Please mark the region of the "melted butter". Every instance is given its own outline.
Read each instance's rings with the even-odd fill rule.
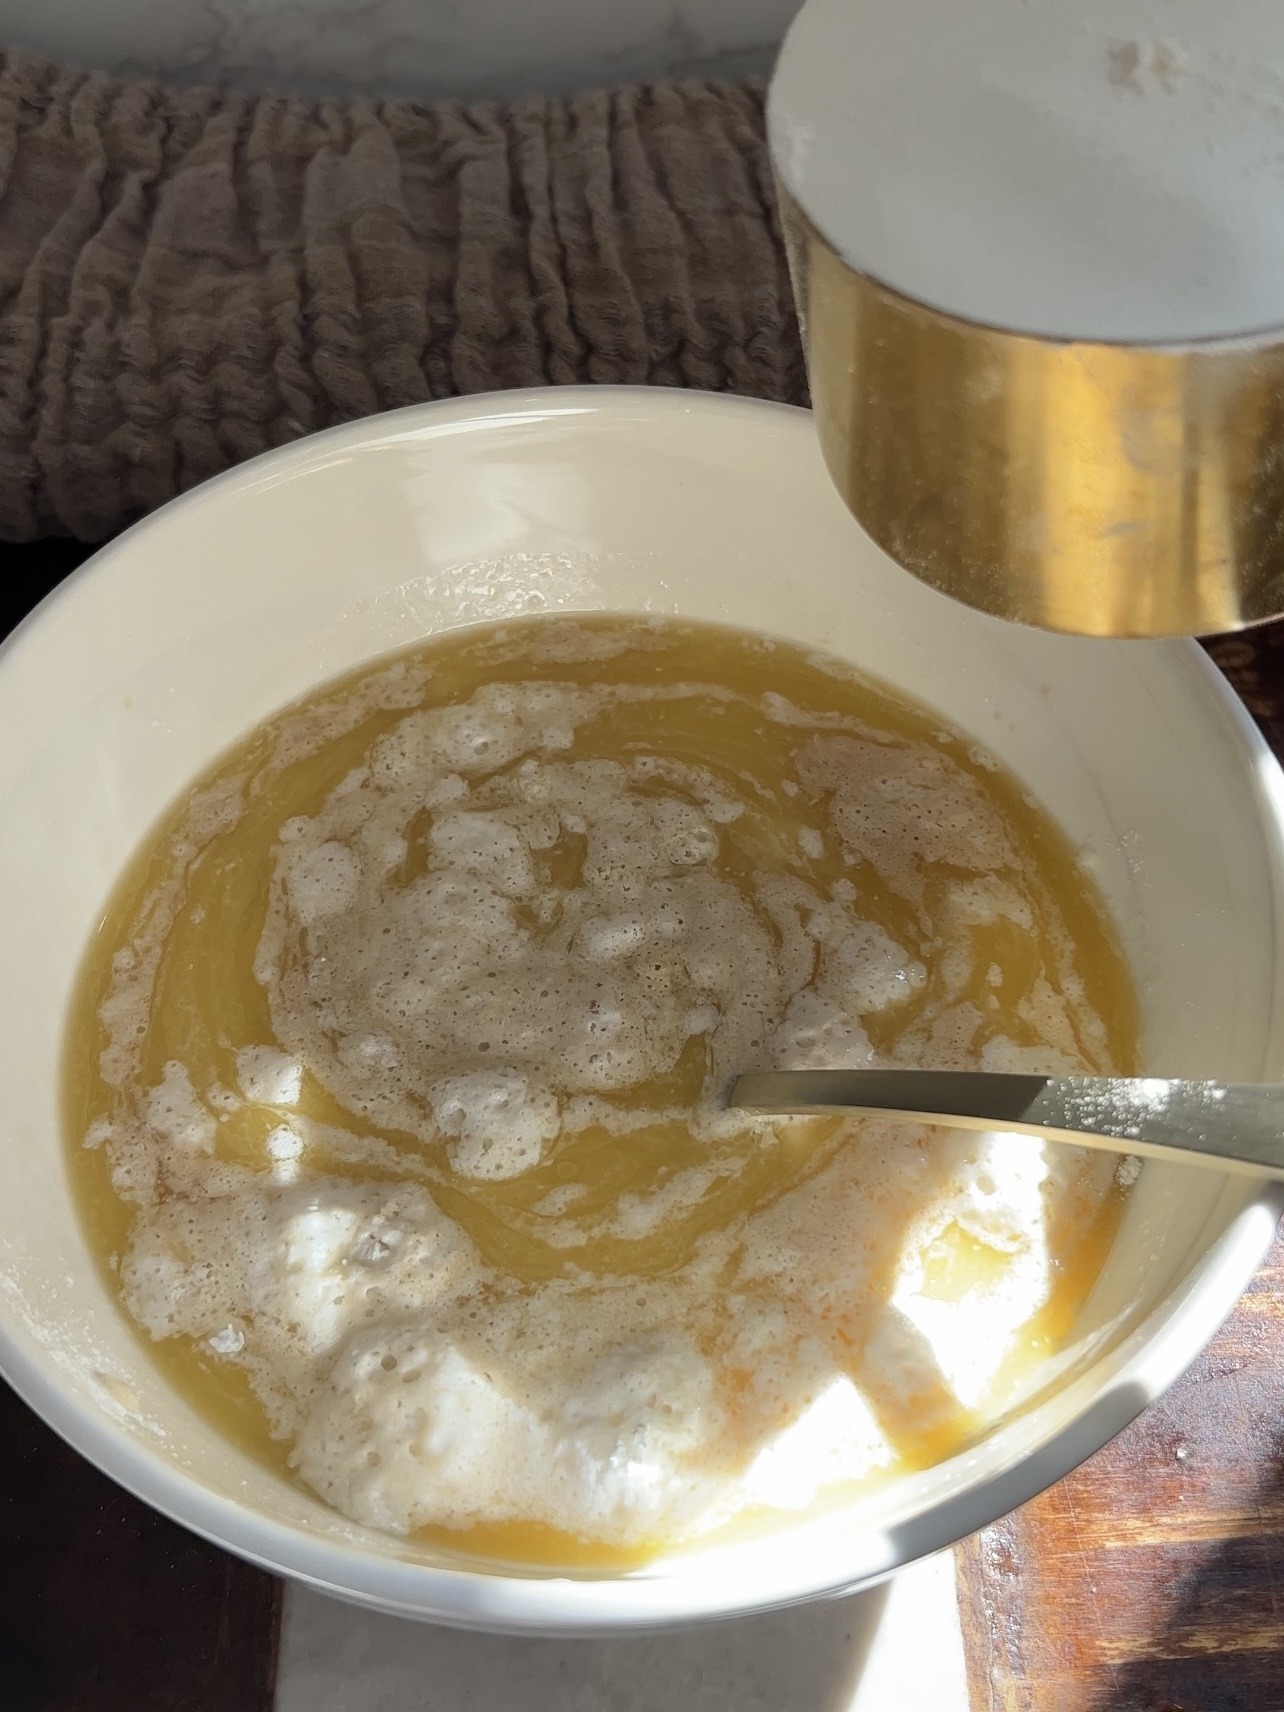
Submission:
[[[644,1567],[665,1549],[665,1542],[657,1541],[629,1548],[611,1546],[601,1541],[582,1538],[545,1524],[530,1522],[506,1522],[475,1525],[464,1530],[432,1525],[418,1530],[413,1538],[427,1548],[451,1554],[466,1553],[468,1557],[490,1567],[518,1564],[572,1572],[580,1574],[624,1573]]]
[[[593,661],[532,659],[525,625],[469,632],[424,645],[411,656],[414,696],[366,712],[347,732],[279,765],[277,746],[290,713],[253,733],[204,776],[199,787],[239,784],[244,804],[235,824],[207,839],[193,862],[178,862],[173,848],[190,796],[153,833],[115,892],[86,958],[69,1025],[65,1080],[70,1167],[85,1231],[109,1271],[127,1245],[135,1209],[112,1188],[107,1150],[79,1145],[94,1122],[111,1117],[118,1096],[99,1071],[105,1035],[99,1012],[111,984],[113,955],[138,932],[165,881],[181,876],[184,901],[163,943],[137,1078],[150,1087],[174,1059],[187,1067],[197,1092],[236,1087],[236,1049],[273,1038],[267,998],[252,971],[279,830],[290,817],[311,815],[409,707],[459,704],[486,682],[724,684],[735,694],[725,701],[696,694],[610,707],[578,730],[566,759],[654,752],[709,769],[745,811],[722,830],[718,870],[747,892],[755,869],[794,871],[820,890],[855,879],[864,913],[926,965],[929,979],[917,997],[869,1017],[868,1034],[877,1051],[890,1053],[934,998],[939,948],[924,942],[919,913],[866,862],[853,870],[831,840],[814,855],[805,846],[821,805],[805,787],[786,788],[800,731],[765,714],[760,698],[778,694],[807,716],[850,715],[872,728],[943,750],[1003,809],[1036,908],[1032,935],[1000,920],[972,928],[974,979],[968,991],[993,1035],[1031,1046],[1040,1038],[1023,1007],[1041,959],[1061,933],[1072,941],[1074,970],[1105,1034],[1093,1068],[1133,1069],[1139,1035],[1133,986],[1099,900],[1060,832],[1011,779],[922,711],[864,681],[827,673],[800,651],[732,631],[674,624],[632,630],[640,646]],[[315,1123],[376,1133],[390,1150],[382,1168],[313,1146],[299,1166],[358,1178],[415,1176],[499,1272],[531,1285],[567,1272],[644,1279],[672,1274],[708,1235],[774,1202],[825,1166],[851,1130],[836,1118],[786,1124],[776,1143],[697,1142],[682,1121],[657,1122],[623,1136],[595,1128],[564,1136],[536,1168],[505,1182],[459,1179],[413,1137],[356,1120],[309,1074],[297,1109]],[[1055,1279],[1050,1300],[1030,1321],[997,1389],[1008,1390],[1066,1339],[1108,1253],[1123,1201],[1114,1193],[1089,1221],[1049,1232]],[[216,1426],[269,1466],[289,1475],[288,1446],[272,1438],[244,1372],[182,1336],[148,1346],[170,1380]],[[661,1548],[620,1551],[532,1523],[420,1530],[422,1543],[491,1560],[582,1570],[631,1568]],[[873,1406],[904,1467],[924,1466],[958,1450],[986,1425],[983,1416],[956,1409],[926,1423],[911,1397]],[[1002,1254],[953,1226],[924,1254],[924,1294],[949,1302],[995,1282],[1006,1263]],[[217,1126],[217,1154],[268,1171],[267,1141],[282,1113],[244,1104]],[[669,1075],[614,1100],[651,1109],[691,1107],[706,1067],[698,1037]],[[699,1171],[709,1179],[640,1237],[613,1230],[621,1207],[645,1201]],[[573,885],[584,850],[565,834],[547,855],[546,882]],[[355,698],[369,670],[313,699],[331,709]],[[426,821],[411,839],[403,876],[410,881],[426,862]],[[890,1246],[880,1262],[888,1290],[899,1255]],[[926,873],[927,894],[949,879],[945,868]],[[609,635],[621,628],[604,619],[583,624]]]
[[[956,1224],[952,1224],[926,1249],[922,1257],[923,1279],[920,1293],[935,1300],[956,1303],[971,1291],[994,1284],[1003,1272],[1006,1258],[1001,1250],[979,1239]]]

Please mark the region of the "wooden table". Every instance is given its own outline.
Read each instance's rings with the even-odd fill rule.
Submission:
[[[1284,1705],[1284,1244],[1280,1239],[1233,1316],[1188,1374],[1105,1449],[1046,1493],[960,1546],[956,1553],[972,1712],[1280,1712]]]
[[[1284,1712],[1284,1245],[1279,1242],[1233,1317],[1187,1377],[1107,1448],[1055,1488],[958,1548],[959,1588],[974,1712]],[[167,1522],[123,1493],[68,1449],[0,1385],[0,1537],[17,1575],[0,1607],[0,1702],[8,1712],[267,1712],[271,1705],[280,1585]],[[1213,650],[1279,754],[1284,755],[1284,629],[1284,624],[1215,645]],[[86,551],[65,543],[0,551],[10,624]]]
[[[973,1712],[1284,1712],[1284,1239],[1277,1244],[1233,1316],[1185,1378],[1099,1454],[1043,1495],[958,1547],[959,1588]],[[1278,756],[1284,757],[1284,623],[1210,645],[1210,651],[1247,703]]]

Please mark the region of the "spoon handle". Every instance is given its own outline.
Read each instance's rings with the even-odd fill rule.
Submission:
[[[952,1127],[1010,1132],[1284,1180],[1284,1085],[1145,1078],[1049,1077],[1014,1074],[885,1070],[805,1070],[741,1075],[732,1088],[729,1105],[742,1110],[780,1115],[848,1111],[891,1114]]]

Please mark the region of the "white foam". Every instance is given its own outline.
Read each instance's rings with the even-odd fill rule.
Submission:
[[[671,1070],[694,1032],[710,1036],[709,1104],[724,1075],[760,1048],[782,997],[769,923],[758,920],[734,882],[715,871],[724,826],[738,822],[707,770],[641,756],[635,763],[560,760],[569,732],[610,702],[609,694],[544,685],[503,685],[478,693],[466,708],[410,715],[377,743],[371,765],[355,770],[319,815],[291,825],[256,965],[280,1040],[350,1109],[429,1142],[440,1138],[446,1111],[460,1171],[496,1175],[502,1166],[473,1136],[466,1090],[496,1087],[458,1079],[505,1073],[524,1082],[517,1148],[503,1150],[504,1174],[539,1160],[541,1144],[555,1137],[554,1105],[565,1094],[626,1089]],[[441,783],[467,774],[475,781],[434,815],[421,844],[424,871],[407,885],[369,853],[409,830]],[[565,886],[537,883],[545,853],[582,840],[579,874]]]
[[[518,1519],[565,1527],[570,1519],[597,1538],[653,1536],[680,1531],[705,1495],[682,1465],[716,1432],[713,1377],[707,1364],[678,1333],[614,1350],[590,1366],[576,1384],[536,1392],[447,1340],[380,1329],[354,1338],[337,1363],[322,1401],[299,1437],[295,1461],[307,1480],[340,1509],[400,1533],[428,1523],[465,1525],[480,1513],[499,1520]]]
[[[279,1125],[270,1132],[264,1144],[265,1151],[273,1166],[273,1174],[278,1181],[293,1182],[299,1177],[299,1163],[304,1151],[304,1141],[297,1129],[288,1125]]]
[[[846,1374],[835,1374],[813,1403],[788,1424],[778,1436],[765,1445],[743,1476],[747,1500],[777,1509],[800,1509],[814,1502],[818,1492],[844,1481],[859,1479],[889,1465],[894,1455],[860,1387]]]
[[[853,1069],[871,1066],[876,1058],[865,1029],[838,1005],[810,989],[796,995],[771,1041],[770,1056],[779,1069],[802,1069],[843,1067]]]
[[[272,1046],[254,1045],[240,1048],[236,1053],[237,1079],[241,1092],[247,1100],[271,1106],[284,1107],[297,1107],[300,1098],[302,1081],[302,1065],[294,1058]]]
[[[293,914],[304,927],[309,926],[325,917],[341,913],[355,898],[359,880],[359,867],[354,854],[339,842],[328,841],[317,846],[292,852],[286,867],[286,879]]]
[[[558,1102],[545,1090],[531,1087],[525,1078],[506,1071],[491,1071],[445,1079],[435,1085],[431,1098],[434,1121],[445,1135],[456,1138],[448,1148],[451,1165],[461,1177],[500,1180],[520,1175],[539,1161],[544,1143],[552,1139],[559,1130]]]
[[[1140,1176],[1142,1167],[1140,1158],[1130,1155],[1120,1158],[1115,1171],[1116,1180],[1122,1188],[1131,1188]]]
[[[956,1175],[954,1196],[922,1211],[914,1245],[906,1254],[891,1299],[893,1318],[873,1353],[873,1360],[918,1361],[911,1339],[921,1338],[953,1401],[977,1409],[1030,1313],[1030,1303],[1046,1301],[1051,1283],[1049,1252],[1041,1234],[1050,1171],[1042,1150],[1023,1137],[996,1135],[974,1138]],[[981,1282],[956,1300],[941,1300],[924,1293],[923,1253],[953,1225],[1008,1261],[989,1283]]]
[[[186,1067],[174,1060],[165,1064],[162,1080],[147,1096],[146,1107],[147,1121],[156,1134],[172,1147],[186,1153],[208,1153],[212,1151],[217,1125],[212,1113],[197,1097]]]

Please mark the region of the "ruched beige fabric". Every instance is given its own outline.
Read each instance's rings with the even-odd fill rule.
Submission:
[[[421,400],[489,389],[578,381],[688,385],[803,403],[805,379],[764,140],[762,88],[701,83],[638,87],[495,107],[250,98],[121,81],[0,55],[0,540],[21,541],[52,533],[99,541],[180,491],[253,454],[340,421]]]

